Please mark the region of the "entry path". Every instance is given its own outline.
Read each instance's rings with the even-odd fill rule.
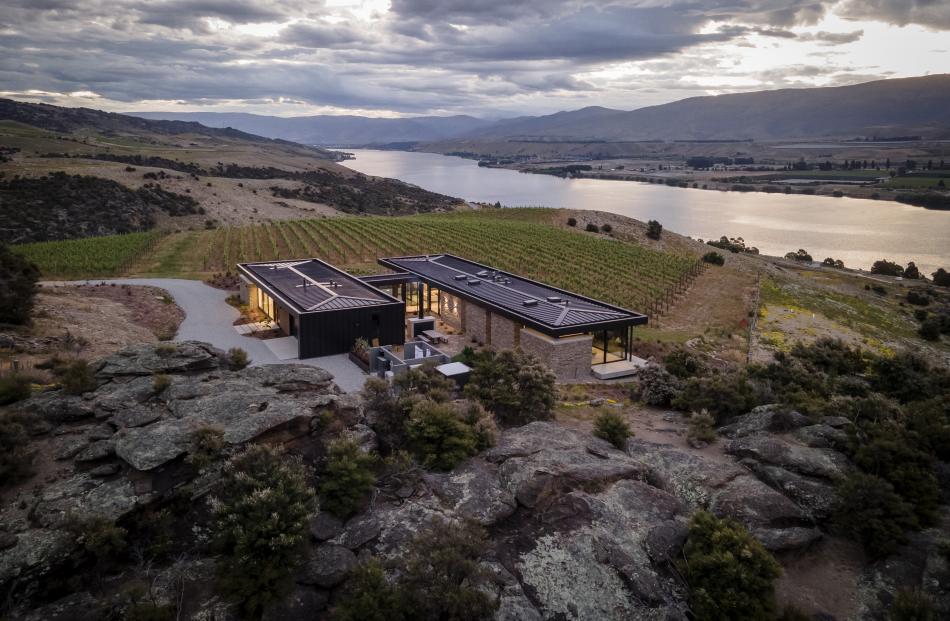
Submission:
[[[117,279],[95,279],[76,281],[48,281],[40,283],[45,287],[106,284],[149,286],[165,290],[172,296],[185,315],[174,340],[180,341],[193,340],[207,342],[222,350],[238,347],[246,351],[253,365],[288,363],[321,367],[332,373],[338,386],[346,392],[354,392],[361,389],[366,377],[360,369],[348,359],[346,354],[299,360],[279,360],[270,350],[261,339],[239,335],[232,324],[240,317],[239,311],[225,301],[231,292],[215,288],[196,280],[155,278],[121,278]]]

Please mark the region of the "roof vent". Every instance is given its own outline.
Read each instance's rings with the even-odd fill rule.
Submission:
[[[532,307],[537,306],[538,302],[538,300],[534,299],[525,299],[522,304],[526,307]]]
[[[454,276],[454,280],[459,281],[464,280],[468,277],[466,275],[462,274],[458,274]]]
[[[476,275],[481,277],[485,277],[489,275],[489,272],[486,270],[482,270],[478,272],[477,273]]]
[[[548,302],[557,303],[562,301],[562,298],[558,296],[548,296],[547,299]]]
[[[481,280],[475,278],[471,278],[466,282],[471,286],[475,286],[480,284]]]

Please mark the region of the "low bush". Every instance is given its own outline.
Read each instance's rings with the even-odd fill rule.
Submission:
[[[860,348],[850,346],[840,339],[822,337],[810,344],[799,342],[794,345],[791,351],[793,357],[806,361],[812,366],[819,370],[832,375],[860,374],[867,368],[867,361]]]
[[[925,294],[912,289],[906,293],[906,301],[910,304],[918,306],[928,306],[931,302],[930,297]]]
[[[604,223],[600,228],[601,232],[606,233],[608,234],[612,232],[612,225],[608,223]]]
[[[717,435],[715,427],[715,419],[706,410],[694,413],[689,417],[687,439],[691,446],[699,447],[713,443],[717,439]]]
[[[654,220],[649,220],[647,224],[647,230],[646,234],[648,238],[655,240],[659,240],[661,238],[663,227],[658,221]]]
[[[684,379],[705,374],[706,367],[702,360],[695,354],[686,349],[679,348],[664,357],[663,362],[666,369],[669,373],[679,378]]]
[[[0,376],[0,407],[14,403],[28,398],[32,392],[32,378],[21,373],[15,373],[2,376]]]
[[[711,264],[720,266],[724,265],[725,260],[722,254],[714,251],[709,252],[704,254],[702,258],[703,262]]]
[[[463,422],[471,427],[474,439],[476,452],[480,452],[492,447],[496,444],[498,430],[493,415],[477,402],[471,401],[460,406],[460,415]]]
[[[651,364],[640,369],[636,377],[636,384],[631,393],[631,397],[650,405],[659,406],[669,406],[680,393],[681,387],[679,380],[660,366]]]
[[[364,504],[376,481],[373,469],[376,463],[375,456],[365,453],[352,441],[338,440],[330,445],[326,468],[322,475],[319,487],[320,507],[342,519],[347,518],[354,513]]]
[[[97,384],[92,369],[86,360],[81,359],[77,359],[67,364],[63,367],[59,378],[62,389],[66,394],[73,395],[80,395],[97,389]]]
[[[198,471],[203,470],[220,458],[225,447],[224,432],[223,428],[215,426],[203,426],[191,431],[189,438],[189,451],[185,461]]]
[[[592,223],[588,223],[585,228],[586,232],[591,232],[595,233],[600,231],[599,227],[596,224]]]
[[[902,589],[897,592],[888,612],[888,621],[936,621],[937,617],[933,600],[927,595],[918,590],[910,590]]]
[[[101,516],[81,517],[73,515],[67,518],[66,527],[75,537],[77,542],[84,550],[95,558],[97,563],[104,564],[112,563],[121,558],[127,550],[126,529],[118,526],[111,520]]]
[[[371,559],[354,569],[345,584],[341,594],[331,612],[330,618],[334,621],[406,621],[399,592],[396,587],[387,581],[383,567],[377,559]]]
[[[475,435],[471,426],[462,421],[458,413],[452,405],[424,400],[414,406],[410,415],[407,428],[410,445],[416,458],[427,468],[446,471],[452,469],[467,458],[476,453]]]
[[[247,616],[256,616],[268,604],[287,592],[292,585],[292,575],[301,558],[302,547],[309,539],[309,519],[314,509],[315,493],[307,484],[307,470],[298,458],[287,456],[280,450],[263,445],[254,445],[229,460],[212,501],[214,542],[221,555],[219,566],[219,581],[224,592],[239,601]]]
[[[740,524],[731,520],[721,520],[704,511],[698,511],[690,522],[688,538],[683,550],[683,560],[677,564],[689,587],[689,607],[696,619],[715,621],[746,620],[771,620],[775,617],[774,582],[781,573],[780,566],[766,549]]]
[[[570,216],[567,220],[567,225],[571,227],[576,227],[577,223],[577,222],[576,218]]]
[[[924,339],[928,341],[940,341],[942,330],[942,320],[938,317],[931,317],[923,320],[918,329],[918,334]]]
[[[556,400],[555,376],[537,357],[520,351],[504,350],[498,353],[489,350],[476,355],[469,381],[465,388],[465,394],[470,398],[477,400],[503,424],[520,425],[537,420],[550,420]]]
[[[721,424],[729,418],[746,413],[759,404],[754,387],[743,372],[733,372],[706,377],[689,379],[678,396],[673,400],[672,405],[678,409],[685,411],[706,411],[713,416],[717,424]]]
[[[36,415],[28,412],[18,411],[1,411],[0,416],[0,487],[23,480],[33,474],[33,458],[36,452],[30,445],[30,431],[37,422]]]
[[[21,255],[11,251],[4,243],[0,242],[0,324],[23,324],[28,322],[34,305],[35,296],[38,289],[37,285],[40,275],[39,269],[32,263]]]
[[[157,374],[153,376],[152,388],[153,394],[158,395],[165,391],[172,383],[171,378],[165,374]]]
[[[904,531],[918,527],[912,507],[899,496],[889,482],[876,476],[858,472],[852,474],[840,483],[837,490],[838,504],[833,518],[835,523],[861,543],[867,552],[874,558],[882,558],[894,552],[899,545],[908,541]]]
[[[247,367],[251,361],[250,360],[247,353],[244,349],[235,347],[228,350],[227,354],[229,367],[233,371],[238,371]]]
[[[620,412],[613,410],[604,410],[596,416],[594,423],[594,435],[609,442],[617,448],[621,450],[625,449],[628,438],[633,435],[625,418]]]

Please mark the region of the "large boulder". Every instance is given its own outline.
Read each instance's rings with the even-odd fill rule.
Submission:
[[[728,443],[725,447],[726,452],[740,459],[750,459],[767,464],[774,465],[799,474],[833,480],[843,477],[849,466],[847,458],[839,452],[825,448],[814,448],[800,445],[771,434],[761,432],[741,437]]]
[[[151,500],[150,496],[137,494],[131,481],[125,478],[105,481],[94,478],[88,473],[77,473],[69,478],[57,482],[43,489],[33,510],[32,517],[37,523],[45,527],[63,527],[70,518],[103,517],[113,522],[129,513],[138,506]]]
[[[324,588],[330,588],[339,584],[346,578],[347,574],[355,568],[357,564],[356,556],[353,552],[344,546],[331,543],[324,543],[315,548],[305,562],[297,576],[296,581],[301,584],[318,586]]]
[[[821,535],[806,512],[784,495],[759,480],[749,470],[735,463],[716,461],[677,447],[632,439],[627,446],[627,453],[650,468],[649,481],[677,498],[692,510],[707,509],[719,517],[733,518],[743,524],[767,547],[774,551],[793,549],[807,545],[817,540]]]
[[[514,493],[500,478],[497,465],[478,459],[472,459],[450,473],[434,473],[426,475],[425,480],[428,486],[447,508],[461,516],[487,526],[505,519],[513,514],[518,506]]]
[[[762,432],[784,433],[811,424],[809,418],[797,412],[776,404],[757,406],[747,414],[738,417],[732,420],[730,424],[720,428],[717,433],[724,438],[738,438]]]
[[[111,380],[116,378],[140,376],[151,376],[157,374],[186,374],[209,371],[227,367],[226,354],[207,343],[188,341],[182,343],[148,344],[139,344],[126,347],[112,355],[99,361],[94,368],[96,377],[102,380]]]

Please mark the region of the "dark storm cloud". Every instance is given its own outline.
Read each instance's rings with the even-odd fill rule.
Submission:
[[[698,86],[683,81],[691,51],[704,44],[726,42],[754,47],[757,35],[777,40],[796,38],[835,46],[858,40],[863,31],[798,35],[791,28],[817,22],[838,0],[392,0],[390,11],[372,22],[358,20],[345,9],[328,7],[318,0],[5,0],[0,3],[0,91],[92,92],[109,99],[124,102],[161,99],[209,105],[220,99],[260,103],[280,99],[317,105],[417,112],[472,109],[504,98],[597,95],[605,82],[594,83],[583,74],[620,62],[662,62],[677,59],[651,86],[671,91]],[[950,2],[845,0],[847,16],[950,28]],[[255,36],[225,25],[244,26],[267,23],[273,36]],[[708,71],[711,58],[695,59],[695,74]],[[808,69],[790,73],[788,80],[806,80]],[[780,77],[760,76],[767,83]]]

